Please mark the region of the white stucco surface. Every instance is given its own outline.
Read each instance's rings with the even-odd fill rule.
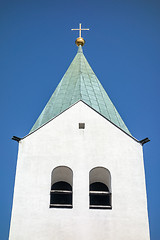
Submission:
[[[32,134],[20,141],[19,148],[14,194],[10,233],[10,240],[83,240],[149,240],[149,231],[146,193],[142,146],[128,135],[123,132],[82,102],[79,102],[69,109]],[[61,209],[49,208],[50,200],[51,176],[53,169],[59,166],[67,166],[73,170],[73,209]],[[89,209],[89,171],[95,167],[105,167],[110,171],[111,175],[112,201],[112,210],[107,210]],[[85,123],[85,129],[79,129],[78,123]]]

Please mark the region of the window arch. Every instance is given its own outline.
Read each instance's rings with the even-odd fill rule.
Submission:
[[[60,166],[53,169],[51,176],[51,182],[50,201],[50,208],[72,208],[72,194],[73,178],[73,174],[72,170],[68,167],[64,166]]]
[[[111,175],[108,169],[101,167],[96,167],[91,170],[89,174],[89,181],[90,187],[89,185],[90,200],[90,204],[89,208],[92,209],[110,209],[112,208],[111,203],[111,180]]]

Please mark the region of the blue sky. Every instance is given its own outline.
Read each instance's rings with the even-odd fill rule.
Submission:
[[[0,157],[1,164],[0,183],[1,194],[0,203],[0,240],[8,239],[16,165],[18,146],[17,142],[11,140],[13,135],[23,137],[28,133],[64,74],[76,53],[77,48],[74,42],[78,36],[78,32],[72,32],[70,28],[77,28],[79,23],[82,22],[82,27],[91,29],[82,34],[87,42],[83,48],[85,56],[125,122],[133,136],[140,140],[148,136],[152,141],[144,145],[144,160],[146,177],[151,240],[160,240],[159,220],[160,216],[160,157],[159,136],[160,130],[159,126],[160,118],[159,104],[160,74],[160,1],[156,0],[95,0],[77,1],[67,0],[13,0],[0,0],[0,7],[0,86],[1,91],[0,98],[1,120],[0,131],[2,135]]]

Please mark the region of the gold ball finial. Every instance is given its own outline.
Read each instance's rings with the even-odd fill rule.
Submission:
[[[84,46],[85,42],[85,41],[82,37],[78,37],[75,42],[77,46],[82,45],[80,46]]]

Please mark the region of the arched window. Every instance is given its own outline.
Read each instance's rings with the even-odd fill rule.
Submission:
[[[52,172],[51,181],[50,201],[50,208],[72,208],[72,195],[73,177],[73,173],[71,169],[65,166],[58,166],[60,167],[56,167]]]
[[[91,170],[89,175],[89,179],[90,187],[89,185],[90,201],[90,209],[110,209],[112,208],[111,203],[111,176],[109,170],[105,168],[101,167],[96,167]]]

